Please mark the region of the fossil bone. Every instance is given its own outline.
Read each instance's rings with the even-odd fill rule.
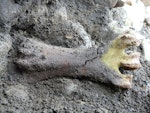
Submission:
[[[132,75],[128,75],[128,76],[120,73],[119,68],[120,67],[122,67],[126,69],[136,69],[140,67],[139,56],[140,56],[138,52],[135,52],[129,55],[128,55],[123,51],[129,46],[139,46],[140,42],[134,35],[134,34],[128,32],[124,34],[119,36],[114,40],[112,42],[110,47],[109,47],[107,52],[100,59],[100,56],[97,51],[98,51],[96,48],[82,49],[65,48],[48,45],[42,42],[27,38],[21,38],[21,42],[19,46],[18,45],[18,49],[20,53],[20,57],[16,62],[19,68],[22,69],[27,80],[33,82],[33,81],[47,79],[53,77],[72,77],[76,78],[81,77],[90,79],[94,81],[98,81],[106,83],[110,82],[117,86],[124,88],[131,88],[132,79]]]
[[[132,53],[128,55],[125,51],[126,48],[130,46],[139,46],[141,42],[136,36],[136,33],[132,32],[128,31],[130,32],[126,32],[122,35],[120,35],[114,40],[113,40],[109,48],[108,47],[108,51],[102,56],[101,60],[111,69],[115,70],[119,75],[119,76],[127,82],[128,82],[129,86],[130,87],[131,87],[131,83],[133,75],[128,75],[122,74],[119,70],[120,66],[121,67],[128,70],[132,70],[137,69],[141,67],[141,64],[139,60],[140,56],[140,53],[138,52],[132,52]]]

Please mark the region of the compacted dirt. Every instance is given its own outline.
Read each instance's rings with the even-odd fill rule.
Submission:
[[[110,41],[116,37],[117,33],[112,30],[109,25],[113,19],[113,9],[107,7],[101,2],[90,0],[32,0],[0,0],[0,23],[1,27],[0,29],[1,35],[0,44],[1,48],[0,61],[1,66],[0,71],[0,113],[150,113],[150,62],[144,60],[143,54],[140,59],[142,66],[140,69],[133,71],[126,71],[122,70],[123,72],[133,74],[133,83],[131,89],[122,89],[110,84],[105,84],[98,81],[96,83],[85,78],[73,78],[59,77],[29,83],[23,75],[23,71],[17,66],[15,62],[20,55],[17,48],[20,43],[18,39],[25,38],[30,38],[38,40],[48,44],[70,48],[80,48],[90,46],[89,41],[84,38],[89,36],[92,40],[92,45],[99,48],[99,54],[103,54]],[[82,32],[73,27],[72,29],[72,25],[76,25],[80,27]],[[144,30],[149,31],[149,27],[145,26]],[[138,49],[142,54],[142,45]]]

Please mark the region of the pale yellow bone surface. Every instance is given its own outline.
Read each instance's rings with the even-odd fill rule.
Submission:
[[[132,52],[134,53],[128,55],[125,51],[126,48],[130,46],[139,46],[141,42],[140,41],[133,32],[127,32],[122,35],[119,35],[116,39],[111,42],[110,47],[109,47],[107,52],[103,55],[101,59],[104,64],[111,69],[118,73],[118,75],[122,78],[125,83],[130,84],[132,83],[132,77],[133,77],[132,75],[128,75],[122,74],[119,70],[120,66],[121,67],[125,69],[131,70],[140,68],[141,66],[139,59],[140,57],[140,53],[136,52]]]

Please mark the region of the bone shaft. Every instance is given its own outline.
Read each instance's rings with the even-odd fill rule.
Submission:
[[[112,75],[117,77],[117,74],[114,74],[110,69],[106,68],[102,62],[100,62],[100,59],[97,54],[97,50],[95,49],[79,50],[62,48],[49,46],[49,51],[48,55],[50,56],[46,56],[45,62],[39,62],[40,66],[41,67],[35,68],[34,72],[33,70],[31,71],[29,67],[33,68],[32,64],[28,65],[28,68],[26,68],[27,73],[24,73],[25,76],[28,82],[33,82],[55,77],[64,77],[82,78],[86,78],[96,81],[108,82],[108,75]],[[47,68],[46,69],[46,70],[43,69]],[[43,66],[45,67],[42,67]]]

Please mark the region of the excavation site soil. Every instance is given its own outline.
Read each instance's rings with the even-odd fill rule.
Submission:
[[[62,48],[72,48],[68,50],[82,50],[93,47],[97,49],[96,54],[98,54],[100,58],[108,49],[111,41],[124,32],[124,20],[126,17],[121,7],[111,7],[114,6],[104,0],[100,1],[96,0],[0,0],[0,74],[0,113],[150,113],[150,61],[145,60],[142,45],[140,45],[135,49],[142,54],[140,58],[141,67],[135,70],[128,71],[120,68],[121,73],[133,74],[132,87],[129,89],[118,87],[111,83],[106,83],[93,77],[79,76],[60,76],[46,77],[42,78],[42,74],[37,74],[42,71],[37,69],[45,69],[44,66],[39,67],[35,64],[31,70],[32,72],[36,68],[36,73],[34,78],[25,74],[28,73],[28,69],[25,69],[25,66],[21,67],[17,62],[23,55],[32,54],[32,48],[38,49],[38,42],[45,44],[44,48],[48,45],[56,46]],[[28,40],[21,47],[24,47],[22,54],[20,50],[20,46],[22,39],[28,39],[35,40],[35,44],[30,44],[31,48],[26,48],[26,44],[29,45]],[[150,27],[144,23],[143,27],[140,32],[143,36],[148,37],[150,34]],[[130,50],[134,50],[134,46],[127,49]],[[106,73],[104,69],[100,69],[102,73]],[[112,72],[107,72],[109,77]],[[37,52],[36,56],[40,55],[40,51],[39,54]],[[61,56],[55,58],[61,59]],[[88,55],[84,58],[91,57]],[[60,70],[60,74],[64,72]],[[40,61],[36,60],[37,64]],[[42,59],[46,59],[44,56]],[[97,77],[102,75],[96,75]],[[55,65],[53,69],[55,69]]]

